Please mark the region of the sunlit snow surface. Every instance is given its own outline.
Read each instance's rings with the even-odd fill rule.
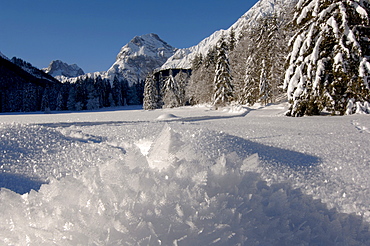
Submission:
[[[149,111],[137,110],[90,112],[45,115],[39,114],[0,114],[1,157],[0,190],[0,245],[370,245],[370,190],[370,125],[369,116],[361,115],[338,117],[327,116],[295,118],[283,117],[284,105],[246,109],[236,108],[216,111],[201,107]]]

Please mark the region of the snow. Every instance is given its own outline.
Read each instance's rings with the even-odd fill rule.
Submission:
[[[311,56],[311,60],[313,64],[315,64],[319,57],[320,47],[321,44],[323,40],[323,36],[321,35],[320,35],[316,42],[315,47],[313,49]]]
[[[366,87],[366,88],[370,89],[370,86],[368,81],[368,77],[367,75],[370,71],[370,64],[366,58],[363,58],[360,64],[359,69],[359,76],[363,78],[364,83]]]
[[[158,120],[171,120],[177,118],[179,118],[173,114],[166,113],[164,114],[163,114],[157,117]]]
[[[354,1],[350,3],[353,5],[354,5],[355,8],[357,13],[361,16],[360,17],[368,23],[368,15],[366,11],[362,6],[357,3],[357,2]]]
[[[205,106],[145,111],[134,108],[120,108],[103,111],[88,111],[76,113],[33,114],[0,113],[0,169],[0,200],[2,205],[0,215],[0,244],[5,245],[369,245],[370,197],[369,116],[360,114],[340,117],[322,116],[296,118],[283,116],[288,104],[256,106],[250,108],[234,107],[218,110]]]
[[[299,35],[298,35],[294,42],[292,51],[290,57],[290,63],[288,64],[294,64],[292,63],[296,60],[298,55],[299,55],[301,47],[302,47],[302,42],[303,42],[305,37],[303,36],[305,35],[301,34]]]
[[[339,36],[340,30],[338,26],[338,24],[333,16],[332,16],[327,20],[327,24],[333,28],[333,31],[336,39],[337,38],[338,40]]]
[[[299,24],[303,21],[302,20],[306,18],[309,11],[308,7],[310,6],[307,6],[303,8],[298,18],[297,19],[296,23]]]

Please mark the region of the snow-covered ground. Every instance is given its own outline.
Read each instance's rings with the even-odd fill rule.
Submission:
[[[0,245],[370,245],[369,223],[370,219],[370,122],[368,114],[337,117],[325,116],[293,118],[283,116],[286,104],[263,107],[212,110],[206,107],[199,107],[146,111],[135,109],[72,113],[38,114],[0,114],[0,187]]]

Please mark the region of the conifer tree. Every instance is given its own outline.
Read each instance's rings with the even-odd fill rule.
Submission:
[[[230,103],[233,99],[233,91],[231,71],[228,56],[228,47],[227,43],[224,38],[221,38],[218,44],[217,55],[217,60],[214,81],[214,88],[213,101],[213,105],[217,107],[220,106],[225,106]]]
[[[41,111],[44,111],[46,113],[50,113],[50,100],[49,89],[47,86],[44,90],[41,101]]]
[[[246,64],[245,74],[244,81],[243,79],[244,84],[240,92],[241,94],[239,97],[238,101],[243,104],[244,104],[252,105],[257,102],[259,98],[259,81],[260,77],[258,77],[258,69],[256,69],[256,66],[257,60],[253,59],[253,56],[249,56],[247,61]]]
[[[213,93],[214,87],[213,82],[215,74],[216,61],[216,57],[217,53],[215,47],[210,48],[206,56],[204,57],[200,54],[193,59],[192,66],[192,74],[190,78],[189,83],[186,89],[186,96],[191,105],[207,103],[212,103]]]
[[[288,68],[286,72],[284,83],[291,105],[288,115],[297,116],[317,114],[326,108],[333,114],[342,114],[346,113],[348,106],[355,101],[361,102],[370,101],[370,90],[369,83],[370,65],[369,61],[370,53],[370,30],[369,26],[370,6],[369,1],[359,0],[300,0],[297,4],[293,23],[298,30],[291,41],[291,49],[288,59]]]
[[[192,73],[190,77],[188,85],[186,87],[186,97],[188,102],[193,105],[212,102],[211,101],[213,89],[213,82],[214,81],[210,82],[207,75],[208,75],[207,71],[206,62],[202,55],[203,54],[199,54],[192,60]]]
[[[170,73],[168,77],[165,81],[163,88],[163,92],[164,94],[163,98],[164,106],[167,107],[176,107],[180,106],[179,97],[179,87],[174,78],[172,70],[170,70]]]
[[[178,98],[179,106],[185,106],[187,100],[186,97],[186,89],[188,84],[189,78],[189,77],[188,73],[187,73],[182,70],[180,70],[174,78],[176,83],[178,86],[177,96]]]
[[[22,89],[23,94],[22,99],[22,111],[24,112],[28,112],[40,110],[37,107],[37,91],[36,87],[32,84],[31,83],[27,83],[23,85],[23,91]]]
[[[59,111],[63,110],[63,96],[62,91],[61,89],[58,93],[56,101],[56,110]]]
[[[120,106],[124,105],[122,93],[122,83],[118,80],[117,76],[114,76],[113,84],[112,89],[112,96],[116,106]]]
[[[146,78],[145,82],[144,91],[144,99],[143,106],[145,110],[150,110],[157,109],[158,107],[158,101],[159,93],[155,82],[155,78],[153,74],[149,74]]]
[[[228,49],[230,53],[231,52],[235,49],[236,43],[236,41],[235,32],[233,28],[231,28],[228,39],[228,47],[229,45]]]
[[[262,65],[260,77],[259,86],[259,95],[261,102],[263,102],[265,106],[267,103],[267,101],[270,97],[271,89],[269,84],[267,80],[267,72],[266,63],[264,59],[262,61]]]
[[[68,93],[67,108],[68,110],[72,111],[76,110],[76,90],[75,85],[71,85],[71,86]]]
[[[132,84],[134,85],[128,87],[127,94],[127,104],[130,105],[139,105],[140,103],[139,97],[138,96],[136,84]]]

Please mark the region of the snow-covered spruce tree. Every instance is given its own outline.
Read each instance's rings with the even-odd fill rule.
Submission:
[[[241,90],[240,91],[239,102],[243,104],[253,105],[255,103],[259,100],[259,83],[258,71],[260,71],[256,68],[257,64],[256,60],[251,56],[247,59],[246,65],[245,74],[243,81],[243,85]]]
[[[176,75],[174,78],[174,79],[178,86],[178,90],[177,92],[178,94],[179,106],[185,106],[187,100],[186,95],[186,90],[189,79],[189,74],[185,72],[182,70],[180,70]]]
[[[213,94],[213,81],[215,70],[215,65],[216,49],[211,47],[206,56],[204,57],[200,54],[196,56],[192,62],[192,73],[190,78],[189,83],[186,88],[186,97],[190,104],[193,105],[207,103],[211,103]]]
[[[170,73],[163,86],[163,92],[164,96],[163,97],[164,107],[171,108],[180,106],[179,97],[179,87],[174,78],[172,70],[170,70]]]
[[[228,56],[228,45],[224,38],[221,38],[217,45],[216,67],[215,71],[214,84],[213,105],[217,107],[220,106],[225,106],[230,103],[233,99],[233,89],[231,71]]]
[[[146,78],[145,82],[144,91],[144,99],[143,106],[145,110],[150,110],[157,109],[158,107],[158,99],[159,95],[156,84],[155,79],[153,74],[149,74]]]
[[[266,62],[264,58],[262,61],[260,78],[259,85],[259,93],[260,101],[265,105],[266,105],[268,100],[271,96],[271,87],[269,83],[268,82],[267,73]]]
[[[237,40],[236,42],[235,32],[233,28],[230,31],[228,38],[228,48],[229,52],[232,52],[235,48],[236,44]]]
[[[195,56],[195,57],[192,61],[192,66],[191,68],[192,72],[188,85],[187,84],[185,91],[187,100],[191,105],[202,104],[200,103],[211,102],[209,101],[211,100],[207,98],[211,98],[213,87],[206,83],[205,76],[205,65],[204,60],[202,54],[199,54]],[[208,87],[210,87],[210,89],[206,90],[204,89]]]
[[[370,12],[370,4],[368,0],[301,0],[297,4],[293,25],[298,30],[291,40],[291,51],[288,57],[288,68],[286,72],[284,83],[291,106],[287,115],[297,116],[317,114],[326,108],[333,114],[342,114],[349,113],[348,105],[357,105],[352,102],[363,102],[370,101],[369,84],[370,62],[370,34],[369,20]]]

